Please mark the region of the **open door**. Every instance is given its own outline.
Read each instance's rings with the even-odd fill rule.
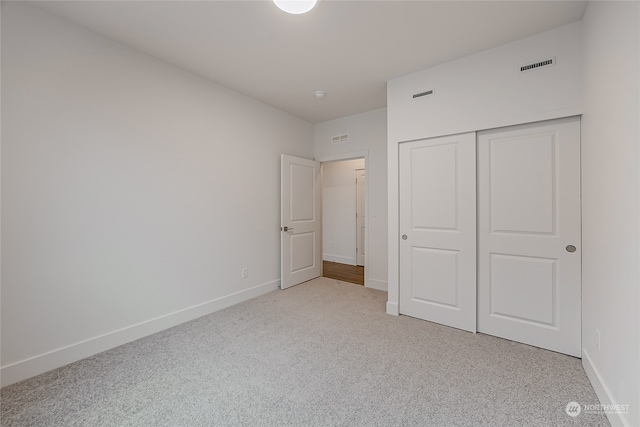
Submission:
[[[281,160],[281,288],[284,289],[320,276],[322,272],[321,235],[320,162],[295,157],[282,154]]]

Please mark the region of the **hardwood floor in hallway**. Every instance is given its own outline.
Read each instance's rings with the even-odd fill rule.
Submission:
[[[364,285],[364,266],[357,266],[327,261],[323,261],[323,277],[330,278],[355,284]]]

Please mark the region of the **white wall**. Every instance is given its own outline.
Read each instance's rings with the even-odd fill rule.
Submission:
[[[610,417],[612,425],[640,426],[640,212],[639,205],[640,183],[640,92],[639,39],[640,8],[638,2],[590,2],[583,19],[585,35],[585,104],[582,122],[583,272],[583,323],[582,328],[583,364],[602,403],[630,404],[630,414]],[[601,346],[599,350],[596,343],[596,328],[600,331]]]
[[[364,159],[349,160],[323,163],[322,168],[322,192],[323,244],[323,260],[353,265],[357,265],[356,252],[356,180],[355,169],[365,169],[365,163]]]
[[[583,81],[582,64],[582,23],[578,22],[520,40],[489,50],[403,77],[388,82],[388,151],[389,237],[389,299],[386,310],[391,314],[398,314],[398,237],[398,154],[399,142],[486,129],[581,114]],[[556,57],[557,65],[519,74],[519,66],[548,58]],[[435,95],[413,99],[411,95],[433,89]]]
[[[280,152],[310,158],[313,154],[313,125],[101,37],[24,4],[2,2],[2,383],[8,384],[277,288],[280,277],[279,185]],[[241,267],[249,267],[249,279],[241,279]]]
[[[379,109],[368,112],[318,124],[315,127],[315,158],[321,161],[360,157],[364,154],[367,158],[366,168],[367,180],[367,219],[368,239],[366,244],[368,248],[367,263],[365,270],[365,286],[387,291],[387,163],[386,152],[387,130],[386,109]],[[349,134],[349,142],[340,144],[332,144],[331,137],[344,134]]]

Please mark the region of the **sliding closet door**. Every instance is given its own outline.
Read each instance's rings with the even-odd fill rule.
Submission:
[[[474,332],[476,328],[476,144],[475,133],[463,134],[404,143],[400,144],[399,160],[400,180],[400,241],[400,287],[399,312],[403,314]]]
[[[478,136],[478,331],[575,356],[581,355],[581,234],[580,211],[580,118],[570,118],[481,132]]]

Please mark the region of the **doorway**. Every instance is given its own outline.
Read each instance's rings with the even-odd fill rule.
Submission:
[[[355,284],[365,285],[367,220],[366,215],[366,161],[364,157],[327,161],[322,163],[322,228],[323,242],[322,246],[323,276]]]

